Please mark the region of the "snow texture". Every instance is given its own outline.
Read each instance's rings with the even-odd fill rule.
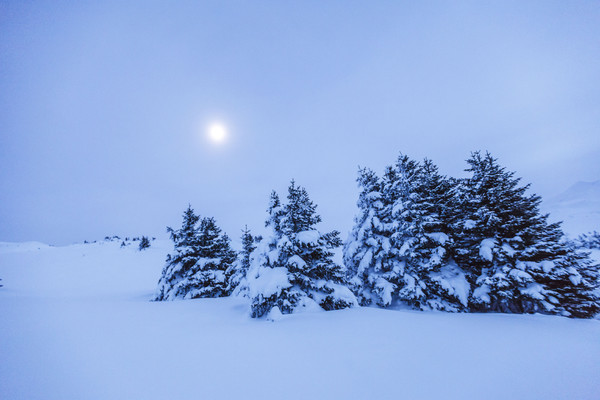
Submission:
[[[495,239],[491,238],[488,238],[483,240],[480,245],[479,254],[482,259],[489,261],[493,261],[493,250],[495,246]]]
[[[525,399],[560,400],[564,399],[597,400],[600,389],[598,370],[600,363],[600,321],[536,315],[462,314],[387,310],[357,307],[338,311],[281,315],[272,310],[268,317],[276,322],[248,318],[248,298],[201,299],[175,302],[150,302],[167,253],[172,250],[172,243],[157,241],[143,253],[134,248],[119,248],[119,242],[55,247],[2,243],[0,255],[0,276],[4,285],[0,290],[0,398],[9,400],[254,399],[353,399],[488,400]]]

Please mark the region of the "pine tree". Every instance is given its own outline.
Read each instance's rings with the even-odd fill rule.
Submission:
[[[372,171],[365,169],[359,171],[358,183],[362,188],[358,203],[360,213],[344,249],[344,260],[349,272],[353,288],[362,304],[374,303],[385,308],[397,301],[422,309],[462,310],[466,306],[468,295],[463,272],[450,260],[448,249],[450,242],[446,226],[453,213],[451,209],[453,194],[451,182],[439,174],[436,166],[429,159],[420,164],[401,154],[395,164],[386,168],[385,173],[380,180]]]
[[[406,239],[396,242],[396,247],[400,248],[399,254],[405,262],[405,284],[398,294],[400,300],[416,308],[455,311],[464,311],[468,305],[469,287],[463,270],[459,268],[451,257],[452,240],[450,227],[456,216],[454,181],[441,175],[436,165],[426,158],[423,162],[413,167],[413,172],[405,178],[404,186],[408,188],[408,198],[406,211],[396,214],[395,219],[399,221],[399,236]],[[397,163],[399,170],[407,169],[401,166],[408,163],[402,156]]]
[[[250,293],[252,298],[251,311],[252,317],[261,317],[268,314],[288,314],[304,309],[320,309],[329,310],[345,308],[356,304],[356,299],[348,288],[344,286],[344,270],[332,260],[332,249],[340,246],[339,231],[322,234],[315,229],[315,225],[321,222],[321,218],[316,212],[316,206],[310,199],[305,189],[297,186],[293,180],[288,189],[287,204],[282,205],[277,194],[272,192],[268,212],[268,218],[265,225],[270,228],[271,234],[261,242],[252,259],[252,264],[248,274]]]
[[[141,251],[151,246],[148,237],[144,236],[142,236],[142,238],[140,239],[139,248],[138,246],[140,252]]]
[[[167,228],[174,243],[174,252],[168,255],[159,283],[155,300],[159,301],[180,298],[221,297],[229,294],[226,272],[236,259],[236,254],[230,247],[230,240],[227,235],[223,234],[213,218],[199,218],[189,205],[183,216],[183,220],[181,228],[177,230]]]
[[[228,271],[229,287],[229,291],[236,295],[247,295],[248,288],[246,276],[250,266],[252,252],[256,249],[256,238],[251,233],[251,232],[246,225],[242,232],[241,239],[242,249],[238,254],[237,258]]]
[[[344,261],[351,287],[361,305],[367,305],[374,301],[372,294],[377,278],[371,280],[371,273],[380,268],[382,261],[388,257],[389,245],[389,238],[391,234],[384,232],[381,220],[381,211],[384,206],[381,190],[381,182],[375,172],[367,168],[361,168],[358,173],[357,181],[361,190],[358,201],[359,213],[355,219],[355,225],[344,246]],[[380,303],[387,304],[391,303],[392,286],[388,291],[389,300]],[[383,300],[384,295],[378,298]]]
[[[453,227],[455,247],[453,253],[454,258],[467,272],[467,278],[474,289],[470,305],[472,310],[520,313],[538,312],[559,314],[576,317],[593,316],[598,310],[598,302],[594,295],[598,282],[597,266],[593,266],[586,254],[579,252],[565,240],[559,224],[547,223],[547,215],[540,214],[539,207],[541,199],[538,195],[526,195],[529,185],[521,186],[513,172],[508,172],[488,153],[474,152],[468,161],[471,177],[460,182],[460,211],[464,217],[463,221],[456,221]]]

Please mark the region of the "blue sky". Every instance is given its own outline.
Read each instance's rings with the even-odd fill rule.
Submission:
[[[401,152],[416,158],[431,157],[447,175],[461,176],[470,150],[488,150],[544,196],[554,195],[577,181],[600,180],[600,3],[591,1],[407,2],[286,1],[254,2],[120,2],[0,2],[0,241],[37,240],[57,244],[99,239],[107,235],[164,235],[165,225],[177,226],[188,202],[202,215],[211,216],[234,238],[246,223],[257,232],[262,228],[270,190],[275,189],[283,194],[291,177],[307,188],[323,216],[323,229],[350,230],[355,212],[357,166],[369,166],[379,172]],[[205,126],[218,119],[228,127],[228,141],[217,146],[206,139]]]

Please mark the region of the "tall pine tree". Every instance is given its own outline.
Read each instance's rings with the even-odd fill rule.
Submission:
[[[527,195],[528,185],[522,186],[512,172],[508,172],[488,153],[474,152],[468,161],[471,177],[460,181],[460,209],[463,219],[452,226],[454,239],[453,257],[467,272],[467,276],[474,290],[471,300],[471,309],[475,311],[490,311],[520,313],[540,312],[579,317],[590,317],[598,312],[598,300],[594,294],[598,284],[598,266],[593,265],[585,253],[576,250],[564,237],[559,224],[548,223],[547,216],[540,213],[539,208],[541,198],[535,194]]]
[[[256,239],[246,225],[242,232],[241,239],[242,249],[238,254],[238,258],[231,266],[227,273],[229,280],[229,291],[236,295],[246,295],[248,289],[246,276],[250,266],[252,252],[256,249]]]
[[[421,164],[401,154],[395,164],[387,167],[381,180],[369,169],[360,169],[358,182],[362,189],[358,203],[360,213],[344,249],[344,260],[349,272],[353,288],[362,304],[374,303],[385,308],[395,302],[400,302],[422,309],[463,310],[467,303],[468,289],[463,272],[450,260],[448,249],[450,242],[446,225],[452,214],[449,209],[453,195],[450,182],[438,173],[437,167],[428,159]]]

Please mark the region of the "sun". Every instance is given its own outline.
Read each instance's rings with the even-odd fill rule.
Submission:
[[[219,123],[215,122],[215,123],[210,124],[208,128],[208,135],[210,140],[215,143],[220,143],[224,142],[227,137],[227,130],[225,126],[221,123]]]

